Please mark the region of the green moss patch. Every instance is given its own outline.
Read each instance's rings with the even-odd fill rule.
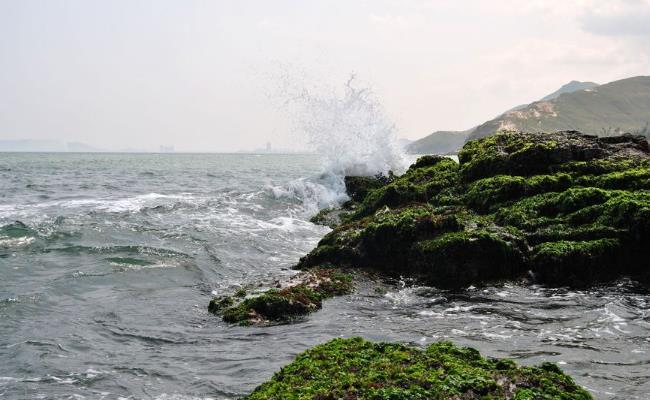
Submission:
[[[593,281],[592,275],[596,270],[599,274],[614,277],[618,275],[615,264],[617,255],[622,248],[619,239],[605,239],[578,241],[568,241],[546,242],[536,248],[533,260],[534,270],[543,282],[561,284],[569,284],[573,286],[582,286]],[[595,264],[599,268],[594,268]]]
[[[297,356],[295,360],[275,374],[271,380],[261,385],[244,399],[249,400],[263,400],[315,399],[322,400],[353,399],[486,399],[513,399],[517,400],[548,399],[579,400],[592,398],[589,393],[577,385],[554,364],[546,363],[536,367],[519,367],[513,361],[483,358],[476,349],[457,347],[448,342],[437,342],[423,350],[399,344],[369,342],[359,338],[346,339],[335,339],[325,344],[317,346]]]
[[[435,161],[421,162],[419,168],[417,163],[408,170],[406,174],[396,178],[390,183],[378,189],[370,191],[361,203],[357,211],[353,215],[352,219],[358,219],[370,215],[386,206],[391,207],[417,202],[426,203],[432,198],[441,194],[447,189],[454,187],[458,180],[458,163],[448,158],[436,158]]]
[[[466,231],[443,234],[429,240],[416,243],[413,249],[411,257],[420,274],[440,287],[449,287],[468,286],[475,282],[491,281],[509,278],[519,273],[524,262],[524,253],[518,239],[505,233],[490,232],[486,230]]]
[[[380,188],[391,182],[394,178],[391,172],[388,176],[382,175],[377,175],[372,177],[360,176],[349,176],[345,177],[345,181],[346,191],[352,201],[359,202],[363,200],[371,190]]]

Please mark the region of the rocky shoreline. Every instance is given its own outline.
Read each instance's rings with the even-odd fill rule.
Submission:
[[[600,138],[571,131],[548,134],[506,132],[468,143],[460,150],[458,163],[446,157],[423,156],[401,176],[347,177],[346,186],[351,200],[338,210],[324,210],[312,220],[333,227],[314,250],[301,259],[296,268],[301,271],[288,283],[261,293],[240,293],[211,300],[210,310],[229,322],[248,324],[288,322],[321,308],[324,299],[354,291],[353,275],[358,271],[368,271],[394,277],[407,276],[433,286],[452,290],[506,280],[555,286],[585,287],[626,277],[645,283],[650,283],[650,270],[647,265],[650,224],[650,149],[645,137],[630,135]],[[519,385],[510,377],[505,381],[493,374],[487,390],[483,380],[463,386],[424,386],[406,366],[399,371],[405,380],[391,381],[377,365],[371,363],[367,372],[345,371],[347,384],[356,389],[349,396],[329,397],[303,390],[314,387],[305,382],[315,379],[335,382],[341,372],[327,367],[317,377],[306,377],[306,381],[284,380],[282,371],[252,394],[250,398],[392,398],[470,398],[591,398],[587,393],[577,388],[574,394],[557,394],[576,386],[558,370],[553,370],[558,376],[536,383],[527,378]],[[337,349],[350,345],[372,348],[398,345],[334,341],[303,354],[285,369],[304,367],[323,351],[341,362],[355,363],[359,352],[349,350],[337,355]],[[490,375],[490,363],[476,355],[481,373]],[[418,358],[419,350],[399,348],[411,358]],[[462,377],[467,374],[454,370],[442,375]],[[373,391],[380,388],[387,397],[376,397]],[[405,395],[405,381],[413,396]]]
[[[650,273],[644,262],[650,229],[650,152],[646,138],[631,135],[603,138],[572,132],[541,134],[507,132],[467,144],[459,154],[459,164],[446,157],[423,156],[403,175],[368,193],[334,230],[322,239],[316,248],[299,262],[299,270],[327,264],[376,270],[390,275],[418,277],[431,285],[443,288],[458,288],[499,280],[523,280],[550,285],[582,287],[627,276],[648,283]]]

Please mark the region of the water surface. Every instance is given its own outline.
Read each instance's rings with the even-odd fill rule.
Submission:
[[[648,399],[650,394],[650,296],[647,290],[627,281],[583,291],[511,285],[469,289],[455,294],[406,284],[363,282],[358,293],[326,301],[323,310],[296,324],[246,328],[228,325],[205,311],[211,295],[231,292],[240,286],[260,282],[271,284],[292,274],[290,267],[330,230],[307,221],[318,208],[341,199],[341,183],[320,173],[320,161],[311,155],[56,154],[0,154],[0,398],[149,399],[236,398],[247,393],[300,352],[334,337],[362,336],[374,340],[396,340],[422,346],[442,338],[477,348],[489,356],[516,358],[521,364],[555,361],[599,399]]]

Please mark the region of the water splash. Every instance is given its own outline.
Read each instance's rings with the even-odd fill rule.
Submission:
[[[302,203],[302,209],[300,213],[304,216],[311,216],[315,214],[320,210],[324,208],[333,207],[343,203],[349,199],[346,193],[343,175],[339,175],[329,172],[325,172],[317,176],[306,178],[295,179],[281,186],[270,186],[266,188],[276,199],[296,199]]]
[[[323,159],[325,171],[340,175],[374,175],[380,173],[386,174],[389,170],[402,173],[406,166],[405,156],[397,141],[395,124],[388,118],[383,107],[371,89],[358,84],[354,73],[344,85],[342,93],[330,89],[323,93],[303,89],[290,100],[295,107],[294,123],[297,130],[307,137],[308,143]]]
[[[290,115],[295,132],[306,138],[308,145],[323,159],[322,174],[308,181],[294,182],[293,187],[287,188],[302,199],[306,209],[312,213],[321,208],[337,205],[348,199],[345,192],[344,177],[348,175],[370,176],[380,174],[386,174],[390,171],[402,173],[408,165],[407,159],[397,140],[395,124],[391,121],[377,97],[370,88],[359,83],[356,75],[352,74],[343,86],[343,90],[320,90],[298,87],[294,82],[284,85],[285,104],[290,107]]]

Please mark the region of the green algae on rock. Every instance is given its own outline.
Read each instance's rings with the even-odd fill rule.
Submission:
[[[368,191],[363,200],[357,197],[358,207],[343,218],[341,223],[320,241],[318,247],[300,260],[299,269],[330,265],[372,269],[396,276],[416,276],[438,287],[453,288],[495,280],[532,278],[544,284],[581,286],[627,276],[643,281],[650,281],[650,270],[645,267],[650,244],[650,149],[645,138],[628,134],[616,137],[599,138],[571,131],[546,134],[506,132],[466,144],[459,155],[459,164],[445,157],[423,156],[404,174]]]
[[[360,176],[346,176],[344,180],[346,191],[351,200],[358,202],[363,200],[370,191],[381,187],[391,182],[394,178],[394,177],[391,171],[387,176],[380,174],[372,177]]]
[[[521,176],[531,176],[551,172],[560,165],[576,161],[588,161],[598,159],[641,156],[646,158],[650,149],[646,137],[626,134],[615,138],[599,138],[595,136],[585,135],[575,131],[563,131],[565,132],[547,133],[504,132],[480,140],[467,142],[459,154],[459,159],[462,171],[462,178],[466,181],[472,181],[481,178],[503,174]]]
[[[260,293],[247,294],[244,290],[240,290],[231,296],[221,296],[213,298],[210,303],[208,309],[212,313],[221,315],[224,321],[244,325],[286,322],[322,308],[322,300],[333,296],[346,294],[351,292],[353,287],[352,276],[334,269],[320,268],[316,268],[298,274],[283,288],[273,288]]]
[[[505,399],[523,400],[546,399],[582,400],[592,399],[589,393],[577,385],[554,364],[544,363],[537,367],[517,366],[512,360],[483,358],[476,349],[458,347],[448,342],[437,342],[422,350],[400,344],[370,342],[359,338],[335,339],[298,355],[295,360],[275,374],[272,379],[256,388],[245,400],[263,400],[314,399],[322,400],[357,399]]]
[[[341,208],[325,208],[320,210],[317,214],[310,218],[310,222],[319,225],[327,226],[331,228],[334,228],[341,223],[343,217],[350,213],[348,210]]]

